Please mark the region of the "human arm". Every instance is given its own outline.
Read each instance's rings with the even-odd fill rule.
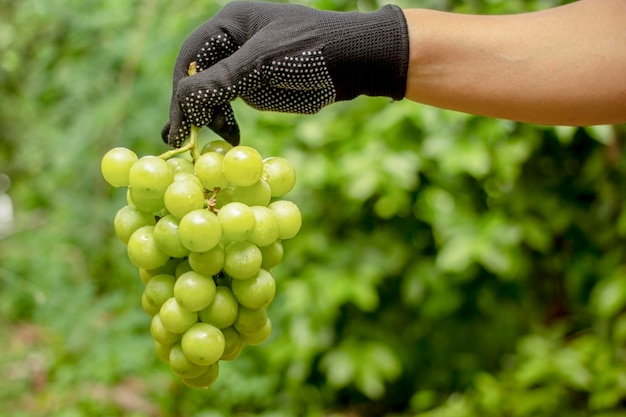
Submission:
[[[298,113],[314,113],[334,101],[349,100],[361,94],[398,99],[404,97],[417,102],[468,113],[534,123],[558,125],[588,125],[626,122],[626,10],[626,0],[583,0],[540,12],[495,16],[471,15],[420,9],[401,10],[396,6],[387,6],[374,13],[321,11],[298,5],[261,2],[232,2],[190,35],[181,48],[175,67],[169,120],[162,132],[163,140],[178,147],[188,134],[191,124],[207,125],[233,144],[239,143],[239,131],[230,104],[237,96],[258,109]],[[192,77],[185,76],[189,63],[198,60],[200,73]]]
[[[459,14],[420,9],[404,9],[409,29],[410,54],[406,94],[407,99],[434,106],[468,113],[532,123],[555,125],[584,125],[626,123],[626,2],[622,0],[582,0],[577,2],[543,11],[511,15],[492,16]]]

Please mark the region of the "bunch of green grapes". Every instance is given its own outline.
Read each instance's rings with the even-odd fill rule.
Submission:
[[[194,148],[191,156],[171,151],[159,156],[144,156],[140,158],[128,148],[113,148],[104,155],[101,162],[102,176],[113,187],[127,187],[127,204],[118,211],[113,221],[116,236],[126,245],[129,259],[139,270],[139,275],[145,285],[141,301],[143,309],[151,316],[150,331],[154,339],[156,353],[191,387],[209,387],[218,377],[220,360],[228,361],[237,357],[245,345],[258,345],[270,336],[272,325],[267,311],[276,291],[275,280],[270,270],[283,259],[282,241],[294,237],[301,227],[302,219],[298,208],[292,201],[280,199],[293,188],[296,179],[293,166],[283,157],[262,158],[258,151],[248,146],[232,146],[223,140],[210,142],[199,152]]]

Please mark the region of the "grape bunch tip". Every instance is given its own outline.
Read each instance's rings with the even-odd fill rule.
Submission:
[[[101,161],[101,175],[112,187],[126,187],[127,204],[118,210],[113,220],[115,234],[126,247],[129,260],[138,270],[145,287],[141,297],[141,306],[151,317],[150,332],[154,340],[155,352],[187,386],[207,389],[218,379],[220,362],[234,360],[246,345],[259,345],[270,337],[272,330],[268,309],[276,294],[276,283],[271,270],[283,260],[283,240],[294,238],[303,224],[300,209],[291,201],[281,198],[294,187],[296,181],[295,170],[289,161],[281,157],[263,158],[257,150],[248,146],[233,146],[222,140],[209,141],[199,152],[195,138],[187,146],[156,156],[137,156],[131,149],[116,147],[105,153]]]

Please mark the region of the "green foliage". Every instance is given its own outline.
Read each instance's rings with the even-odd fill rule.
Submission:
[[[303,228],[296,239],[285,242],[285,260],[275,271],[278,291],[270,313],[275,332],[270,340],[222,367],[219,381],[210,391],[186,389],[155,356],[148,329],[149,319],[140,308],[141,283],[113,232],[112,218],[126,197],[107,186],[98,174],[102,153],[114,146],[128,146],[141,155],[163,152],[160,133],[169,105],[171,66],[186,35],[226,2],[158,1],[86,1],[0,0],[0,83],[4,97],[0,104],[0,171],[13,180],[9,193],[16,213],[14,233],[0,238],[0,373],[0,401],[11,416],[191,416],[196,417],[326,415],[484,416],[623,416],[626,403],[626,279],[624,238],[626,234],[624,132],[623,127],[547,128],[442,111],[413,103],[367,98],[332,105],[313,117],[258,112],[234,102],[244,141],[264,154],[286,156],[298,170],[296,189],[288,195],[303,210]],[[480,13],[520,12],[548,7],[557,2],[425,1],[419,6]],[[356,8],[357,1],[316,0],[301,3],[333,10]],[[374,9],[378,2],[358,2],[363,9]]]

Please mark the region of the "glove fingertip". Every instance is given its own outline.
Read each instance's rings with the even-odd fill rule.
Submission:
[[[240,130],[238,124],[230,125],[226,126],[226,128],[221,130],[220,135],[223,138],[232,145],[236,146],[240,144]]]
[[[210,128],[221,137],[232,145],[235,146],[239,145],[240,141],[240,131],[239,126],[234,118],[234,115],[231,107],[229,104],[225,104],[219,108],[214,109],[212,113],[211,121],[208,126]]]
[[[161,131],[161,137],[164,143],[168,144],[168,146],[170,142],[169,138],[170,126],[170,122],[168,121],[169,122],[165,123]]]

